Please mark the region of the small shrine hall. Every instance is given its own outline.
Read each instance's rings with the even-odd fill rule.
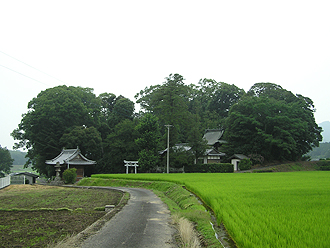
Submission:
[[[90,160],[86,158],[86,157],[82,155],[80,150],[78,147],[75,149],[63,149],[60,154],[56,157],[50,160],[46,160],[45,164],[56,166],[57,162],[60,165],[63,170],[71,168],[76,168],[77,170],[77,181],[78,181],[84,177],[84,173],[85,167],[90,166],[96,164],[96,161]]]

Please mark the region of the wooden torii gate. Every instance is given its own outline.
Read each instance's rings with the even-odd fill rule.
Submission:
[[[135,169],[135,174],[137,174],[138,161],[128,161],[124,160],[124,161],[126,168],[126,174],[128,174],[128,169],[129,167],[133,167],[134,165]]]

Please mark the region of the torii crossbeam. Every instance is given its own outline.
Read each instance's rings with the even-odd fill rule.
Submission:
[[[134,165],[135,169],[135,174],[137,174],[138,161],[128,161],[124,160],[124,161],[126,168],[126,174],[128,174],[128,169],[129,167],[133,167]]]

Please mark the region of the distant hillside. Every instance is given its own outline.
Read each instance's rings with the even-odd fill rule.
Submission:
[[[311,156],[312,161],[313,160],[316,160],[330,158],[330,143],[324,142],[326,143],[320,143],[319,147],[314,148],[314,149],[306,155]]]
[[[323,142],[330,142],[330,121],[326,121],[324,122],[323,122],[319,124],[318,124],[321,128],[322,126],[323,132],[321,133],[323,137],[322,143]]]
[[[11,169],[12,174],[13,173],[26,172],[34,173],[35,174],[39,174],[30,167],[26,168],[24,168],[24,165],[13,165]]]
[[[27,153],[25,152],[9,150],[10,154],[12,158],[13,159],[14,159],[13,165],[24,165],[26,163],[27,159],[26,157],[25,159],[25,157]]]

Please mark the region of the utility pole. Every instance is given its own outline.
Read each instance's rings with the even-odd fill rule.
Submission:
[[[164,125],[166,126],[168,130],[167,139],[167,175],[169,172],[169,134],[170,130],[169,132],[171,126],[173,125]]]

